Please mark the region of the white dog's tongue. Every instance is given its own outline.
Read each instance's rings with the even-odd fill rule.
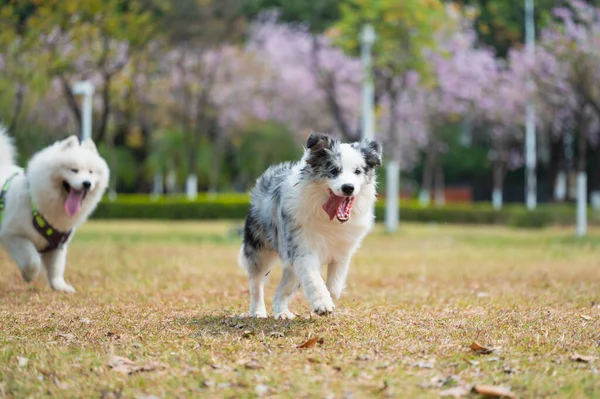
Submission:
[[[75,190],[71,188],[67,198],[64,205],[67,215],[71,217],[77,213],[81,206],[82,198],[83,200],[84,191]]]
[[[333,193],[330,193],[330,196],[326,202],[322,206],[323,210],[329,215],[330,221],[334,219],[339,208],[342,204],[346,198],[344,197],[338,196]]]

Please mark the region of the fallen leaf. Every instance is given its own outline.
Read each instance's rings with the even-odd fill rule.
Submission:
[[[505,398],[509,398],[514,399],[515,395],[508,388],[499,386],[485,385],[475,385],[473,388],[473,392],[478,393],[483,396],[488,397]]]
[[[465,396],[469,393],[469,389],[463,386],[458,386],[444,390],[439,393],[441,397],[449,397],[460,398]]]
[[[455,382],[459,382],[459,381],[458,377],[452,376],[442,377],[444,376],[436,376],[432,378],[426,383],[422,383],[418,385],[424,389],[437,388],[441,388],[448,385],[449,384],[454,381]]]
[[[484,346],[475,341],[475,342],[472,343],[470,347],[475,353],[480,354],[491,354],[496,349]]]
[[[182,376],[188,376],[186,375],[197,372],[201,371],[199,369],[195,367],[191,367],[186,365],[182,370],[181,373]]]
[[[284,333],[280,332],[274,331],[269,333],[269,336],[275,338],[283,338],[285,336]]]
[[[213,381],[209,380],[205,380],[204,382],[203,380],[203,385],[208,388],[216,386],[215,385],[215,383]]]
[[[59,389],[66,389],[67,385],[61,382],[57,377],[55,372],[53,371],[49,372],[47,371],[41,370],[42,374],[47,378],[53,382]]]
[[[57,336],[63,338],[68,341],[71,341],[75,339],[75,335],[71,333],[58,333]]]
[[[120,339],[120,335],[110,331],[106,333],[107,338],[113,339],[117,340]]]
[[[127,358],[113,355],[110,360],[108,364],[114,371],[119,372],[126,375],[130,375],[139,372],[145,372],[154,371],[164,367],[155,363],[151,363],[140,365],[136,365],[134,362]]]
[[[322,344],[323,344],[324,340],[321,338],[315,336],[309,339],[303,343],[297,346],[297,348],[302,349],[310,348],[314,347],[317,343]]]
[[[419,362],[415,363],[411,363],[412,368],[413,367],[417,367],[420,369],[433,369],[434,366],[433,363],[427,362]]]
[[[582,355],[576,353],[576,354],[570,356],[570,360],[577,362],[587,363],[591,363],[596,359],[594,356],[590,356]]]
[[[242,333],[242,337],[244,338],[248,338],[252,336],[253,334],[254,336],[254,331],[250,330],[246,330]]]
[[[91,322],[91,320],[89,318],[85,317],[81,319],[81,322],[85,324],[90,324]]]
[[[587,321],[590,321],[594,319],[590,316],[582,314],[579,314],[579,317]]]
[[[20,356],[17,357],[18,362],[18,366],[21,368],[26,367],[28,363],[28,358]]]
[[[259,364],[256,360],[252,360],[244,364],[245,368],[255,370],[264,368],[263,367],[263,366]]]

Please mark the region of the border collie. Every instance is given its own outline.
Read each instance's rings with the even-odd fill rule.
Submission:
[[[300,286],[310,301],[312,311],[320,315],[331,314],[335,306],[333,301],[339,298],[344,287],[351,258],[374,223],[373,209],[376,198],[376,168],[382,165],[382,145],[379,141],[365,140],[349,144],[325,134],[311,133],[307,141],[304,155],[300,161],[272,166],[260,177],[251,193],[251,207],[245,223],[243,243],[239,253],[238,262],[248,273],[251,299],[249,317],[267,317],[264,299],[264,282],[277,256],[282,260],[283,275],[274,298],[275,319],[291,319],[296,316],[288,310],[288,303],[295,292]],[[328,264],[326,283],[320,275],[320,269],[323,264]]]

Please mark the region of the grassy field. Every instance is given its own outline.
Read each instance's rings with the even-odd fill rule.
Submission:
[[[353,262],[346,291],[331,317],[311,316],[306,299],[298,294],[290,309],[301,316],[294,321],[251,320],[238,317],[247,309],[249,298],[245,276],[235,263],[239,244],[236,223],[136,223],[116,222],[91,222],[78,232],[72,245],[66,279],[79,290],[75,295],[53,293],[42,278],[31,286],[22,282],[14,263],[0,250],[0,397],[76,397],[95,398],[144,397],[355,397],[435,397],[452,392],[460,396],[474,385],[484,384],[507,387],[518,397],[600,397],[599,365],[600,339],[600,230],[593,231],[585,241],[574,238],[571,230],[513,230],[504,228],[420,225],[404,225],[399,233],[387,236],[379,227],[366,241]],[[269,307],[281,270],[275,268],[267,292]],[[494,349],[490,354],[476,354],[469,347],[474,341]],[[308,340],[315,346],[303,349],[297,347]]]

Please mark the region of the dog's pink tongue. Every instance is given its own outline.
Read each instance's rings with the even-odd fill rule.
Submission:
[[[344,197],[336,196],[335,194],[331,193],[329,198],[328,199],[322,206],[323,210],[327,213],[331,221],[332,220],[333,220],[336,215],[338,209],[344,200],[345,199]]]
[[[83,191],[79,191],[71,189],[66,200],[64,205],[67,215],[71,217],[75,215],[80,208],[84,193]]]

